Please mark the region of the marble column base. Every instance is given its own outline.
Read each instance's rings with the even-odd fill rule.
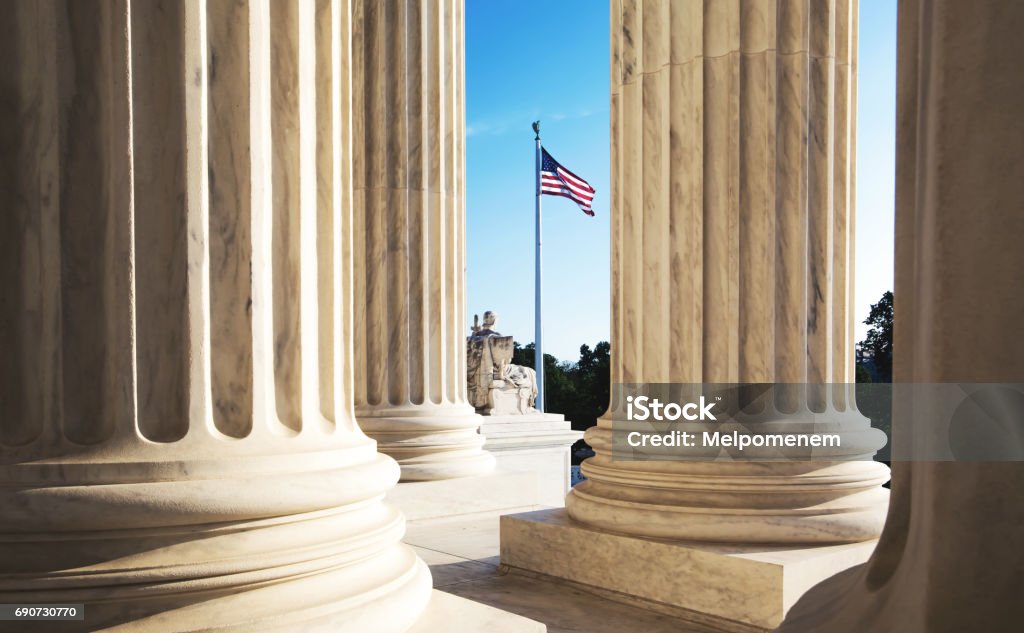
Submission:
[[[410,407],[407,413],[395,406],[378,410],[357,411],[357,419],[360,426],[367,434],[378,442],[378,450],[396,460],[401,468],[401,481],[431,481],[483,475],[495,468],[495,458],[482,448],[486,439],[477,432],[482,419],[467,406],[448,409],[421,411],[415,407]]]
[[[426,610],[416,623],[407,633],[546,633],[547,627],[542,623],[505,611],[440,591],[434,590]]]
[[[484,416],[480,431],[487,440],[483,447],[494,455],[499,469],[534,473],[538,505],[561,507],[565,502],[565,496],[571,487],[571,446],[583,436],[583,432],[571,430],[571,425],[562,415],[538,413],[534,415]]]
[[[565,504],[573,519],[601,529],[640,536],[704,542],[820,544],[856,543],[878,538],[885,520],[890,492],[882,486],[889,478],[889,469],[878,461],[856,460],[832,462],[816,461],[637,461],[615,458],[608,428],[591,427],[585,437],[598,454],[582,462],[582,474],[588,479],[574,487]]]
[[[571,519],[564,509],[551,509],[501,517],[501,562],[508,567],[570,581],[613,598],[693,621],[697,626],[738,633],[768,630],[778,625],[796,600],[814,584],[867,560],[877,541],[825,546],[741,545],[686,542],[622,535],[583,525]]]
[[[406,631],[426,606],[432,588],[429,569],[402,540],[406,523],[399,511],[379,501],[397,478],[397,466],[364,441],[356,448],[305,454],[187,462],[19,464],[8,470],[35,484],[0,486],[0,507],[4,507],[0,537],[0,603],[85,604],[85,620],[61,624],[61,631],[183,632],[188,631],[259,632],[323,631],[357,633]],[[0,622],[0,631],[37,631],[22,622]],[[19,481],[13,474],[3,481]]]

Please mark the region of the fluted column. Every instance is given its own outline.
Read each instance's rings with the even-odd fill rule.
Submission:
[[[432,480],[480,474],[493,469],[494,459],[482,449],[484,438],[477,433],[481,420],[468,403],[466,377],[464,119],[463,0],[354,0],[354,109],[355,261],[356,413],[360,426],[380,443],[380,449],[400,462],[403,480]]]
[[[869,563],[820,583],[794,606],[778,631],[848,633],[952,633],[960,631],[1011,631],[1020,627],[1024,612],[1019,590],[1024,553],[1020,527],[1024,522],[1024,446],[1020,386],[1024,381],[1024,341],[1020,334],[1024,313],[1021,273],[1024,268],[1024,215],[1021,211],[1024,165],[1024,87],[1020,80],[1020,60],[1024,55],[1024,4],[989,0],[900,0],[898,15],[895,242],[894,455],[916,455],[915,447],[935,437],[949,437],[946,425],[955,412],[915,395],[936,393],[934,384],[950,383],[983,405],[956,417],[974,444],[966,451],[962,434],[953,446],[961,461],[894,461],[890,518]]]
[[[813,414],[869,438],[868,420],[859,414],[845,385],[854,383],[852,296],[856,0],[796,0],[677,2],[654,0],[614,0],[612,12],[612,383],[775,383],[773,397],[752,420],[773,431],[808,432],[815,426],[799,421]],[[587,481],[575,488],[566,501],[571,516],[591,525],[638,535],[732,542],[853,542],[877,537],[885,516],[887,468],[871,461],[707,462],[612,460],[612,429],[624,413],[613,407],[585,437],[598,454],[582,465]],[[806,389],[784,383],[821,385]]]
[[[398,479],[398,466],[355,426],[351,393],[351,188],[349,10],[346,0],[206,2],[23,0],[0,8],[0,48],[6,61],[0,71],[0,134],[5,152],[0,162],[0,284],[0,569],[0,603],[86,603],[79,630],[404,631],[422,611],[430,594],[430,572],[403,543],[404,518],[380,500]],[[0,630],[24,630],[25,623],[0,622]]]

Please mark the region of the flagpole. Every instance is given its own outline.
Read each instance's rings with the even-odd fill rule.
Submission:
[[[535,306],[535,368],[537,384],[537,394],[535,406],[538,411],[544,412],[544,358],[542,348],[542,236],[541,193],[541,156],[540,121],[536,121],[531,125],[535,133],[536,153],[535,167],[536,221]]]

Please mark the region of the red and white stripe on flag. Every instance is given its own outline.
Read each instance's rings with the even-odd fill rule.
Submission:
[[[547,195],[557,195],[572,199],[588,215],[593,216],[592,203],[596,190],[587,182],[562,166],[548,153],[546,149],[542,148],[542,156],[540,178],[540,193]]]

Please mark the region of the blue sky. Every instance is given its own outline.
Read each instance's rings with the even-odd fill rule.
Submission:
[[[869,312],[871,303],[877,302],[885,290],[893,290],[894,226],[896,63],[896,18],[897,0],[860,0],[858,79],[857,148],[855,312],[858,323],[858,340],[862,339],[868,327],[862,324]]]
[[[466,0],[467,252],[468,314],[492,310],[499,314],[498,330],[524,344],[534,339],[534,145],[530,122],[541,119],[543,143],[553,157],[597,188],[593,218],[585,216],[570,199],[544,196],[544,351],[563,360],[576,360],[580,345],[609,339],[609,67],[608,8],[600,0],[519,1]],[[870,304],[892,285],[892,245],[895,85],[895,0],[861,0],[858,157],[857,281],[855,307],[859,322],[865,318]]]

